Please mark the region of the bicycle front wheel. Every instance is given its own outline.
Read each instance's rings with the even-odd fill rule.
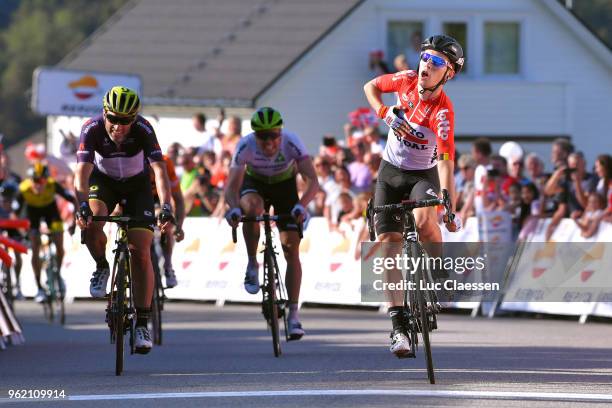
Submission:
[[[430,333],[429,319],[427,313],[427,303],[425,299],[424,290],[417,286],[416,293],[416,297],[418,309],[419,309],[417,317],[419,320],[419,324],[423,341],[428,377],[431,384],[435,383],[434,369],[429,335]],[[422,268],[417,271],[417,282],[424,282]]]
[[[115,297],[114,302],[111,302],[113,311],[114,324],[116,343],[116,365],[115,370],[117,377],[122,374],[124,363],[124,340],[126,313],[126,292],[127,275],[126,263],[127,261],[125,253],[120,253],[116,266],[117,270],[115,288],[112,294]]]
[[[267,296],[265,296],[264,302],[268,302],[263,306],[268,310],[269,321],[268,321],[272,335],[274,355],[278,358],[281,354],[278,313],[277,302],[277,286],[275,277],[274,258],[273,260],[274,254],[270,253],[270,250],[266,250],[265,260],[264,264],[267,283],[265,289]]]

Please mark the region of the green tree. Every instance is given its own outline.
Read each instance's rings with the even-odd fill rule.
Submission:
[[[118,8],[125,4],[128,0],[109,0],[102,2],[95,2],[84,0],[22,0],[11,15],[9,24],[0,36],[0,131],[6,135],[5,143],[10,144],[45,126],[44,119],[32,113],[30,109],[30,90],[33,70],[39,65],[55,65],[72,49],[77,46],[101,24],[107,20]]]

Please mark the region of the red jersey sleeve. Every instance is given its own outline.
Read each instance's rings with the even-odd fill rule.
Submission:
[[[394,74],[390,74],[382,75],[374,79],[374,83],[378,89],[385,93],[394,92],[398,92],[402,86],[413,80],[417,77],[416,71],[408,70],[406,71],[401,71]]]
[[[431,129],[435,132],[437,146],[438,160],[454,160],[455,151],[454,140],[454,109],[449,99],[443,94],[443,99],[440,104],[436,113],[432,117]]]

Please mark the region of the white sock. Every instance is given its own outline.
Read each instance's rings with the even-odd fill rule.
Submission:
[[[288,320],[299,320],[298,311],[298,304],[296,303],[290,303],[289,306],[289,313]]]

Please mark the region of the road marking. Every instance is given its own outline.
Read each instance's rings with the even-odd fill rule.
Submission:
[[[322,371],[281,371],[259,372],[220,372],[198,373],[163,373],[151,374],[151,376],[162,377],[166,376],[170,377],[177,376],[229,376],[252,375],[284,375],[288,374],[301,375],[319,375],[325,373],[334,375],[343,374],[360,374],[383,373],[387,374],[418,373],[424,372],[426,369],[412,368],[401,368],[399,369],[356,369],[352,370]],[[599,376],[612,377],[612,372],[605,369],[590,370],[592,369],[554,369],[532,370],[510,370],[476,369],[441,368],[436,368],[435,372],[446,373],[474,373],[491,374],[514,375],[525,375],[529,374],[536,375],[561,375],[584,376]]]
[[[309,397],[332,396],[392,396],[438,398],[485,399],[556,401],[566,401],[585,402],[589,401],[612,402],[612,394],[559,393],[545,392],[531,392],[448,390],[355,390],[326,390],[289,390],[205,392],[167,393],[127,394],[85,395],[78,395],[68,396],[64,399],[51,400],[45,399],[48,403],[55,401],[88,401],[121,400],[166,399],[205,398],[250,397]],[[20,400],[1,398],[0,403],[12,403],[20,401],[43,401],[42,399],[36,400]]]

